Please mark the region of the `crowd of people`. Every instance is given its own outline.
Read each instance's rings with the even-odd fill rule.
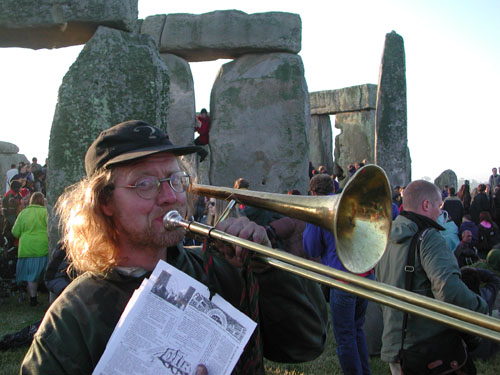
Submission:
[[[344,374],[371,374],[365,328],[368,300],[345,291],[320,287],[317,283],[259,263],[244,249],[187,234],[182,229],[165,227],[162,220],[166,212],[175,209],[182,215],[212,226],[226,233],[289,252],[348,273],[337,253],[335,236],[324,228],[245,204],[237,204],[229,211],[227,201],[192,196],[188,189],[192,179],[179,156],[200,152],[203,139],[192,145],[174,145],[162,130],[141,121],[126,121],[101,132],[85,154],[86,177],[63,193],[56,206],[63,236],[49,264],[44,189],[45,173],[37,181],[35,164],[16,167],[17,173],[10,172],[8,190],[2,199],[4,236],[18,252],[16,275],[18,282],[26,282],[31,304],[36,305],[38,283],[46,276],[47,285],[54,293],[51,304],[22,364],[22,374],[91,374],[103,352],[111,334],[133,292],[151,272],[159,260],[164,260],[206,285],[236,307],[257,321],[257,327],[238,362],[234,374],[264,374],[263,357],[280,362],[304,362],[317,358],[325,348],[328,325],[327,303],[330,307],[333,334],[337,345],[337,354]],[[443,191],[431,182],[417,180],[404,187],[393,187],[392,230],[386,252],[376,267],[358,276],[378,281],[485,314],[498,315],[498,291],[500,287],[500,178],[495,167],[489,182],[471,190],[467,181],[459,188],[448,186]],[[448,328],[442,324],[383,306],[380,356],[388,365],[392,374],[410,373],[401,359],[405,350],[440,338]],[[308,196],[340,194],[342,180],[351,178],[367,161],[349,165],[346,175],[337,165],[333,171],[310,164]],[[234,189],[250,189],[250,183],[244,178],[237,178]],[[212,374],[210,363],[199,363],[199,373]],[[413,270],[410,286],[405,271],[410,265]],[[469,359],[463,373],[472,373],[473,364]],[[302,195],[300,191],[293,189],[287,194]],[[72,271],[71,278],[66,271],[70,263]],[[473,345],[464,336],[463,345]]]
[[[1,205],[0,225],[2,238],[1,245],[2,281],[10,283],[10,287],[21,285],[21,289],[26,284],[31,306],[38,305],[37,295],[38,285],[43,279],[48,257],[47,214],[45,195],[46,168],[37,163],[37,158],[33,157],[31,165],[20,161],[17,166],[13,164],[6,174],[7,185],[5,193],[1,198]]]

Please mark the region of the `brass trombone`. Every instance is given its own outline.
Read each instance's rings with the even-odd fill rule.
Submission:
[[[339,195],[307,197],[258,192],[193,184],[191,191],[196,194],[228,200],[232,199],[245,204],[274,211],[324,227],[335,234],[338,255],[344,266],[353,273],[361,273],[373,268],[383,254],[387,245],[392,221],[391,214],[391,193],[388,181],[384,171],[375,165],[368,165],[358,170]],[[274,249],[218,231],[212,227],[195,222],[187,222],[174,210],[165,215],[163,222],[166,227],[181,226],[192,232],[249,249],[260,254],[259,259],[263,262],[275,267],[327,285],[397,309],[428,318],[465,332],[500,342],[500,320],[466,309],[342,271]]]

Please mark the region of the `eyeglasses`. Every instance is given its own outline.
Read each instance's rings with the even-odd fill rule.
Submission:
[[[209,206],[214,207],[216,204],[216,202],[210,201],[208,204]]]
[[[172,190],[177,193],[181,193],[186,191],[189,186],[190,182],[190,176],[183,172],[178,172],[173,174],[169,177],[160,179],[154,176],[147,176],[143,177],[139,180],[133,185],[123,186],[126,188],[133,188],[141,198],[146,199],[154,199],[159,193],[161,189],[161,183],[168,182]]]

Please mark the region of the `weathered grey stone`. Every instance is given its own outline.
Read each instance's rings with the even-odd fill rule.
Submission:
[[[52,126],[49,144],[48,195],[48,203],[52,206],[65,187],[77,181],[85,174],[83,161],[86,150],[101,130],[123,121],[133,119],[141,119],[165,129],[167,122],[168,94],[169,80],[167,67],[160,57],[156,46],[150,37],[146,35],[128,33],[103,27],[100,27],[82,51],[65,76],[59,90],[58,101]]]
[[[335,161],[342,169],[345,176],[349,176],[347,165],[360,162],[366,159],[368,163],[373,163],[374,157],[375,129],[375,110],[367,110],[355,112],[340,113],[335,116],[335,127],[341,131],[335,138],[335,144],[334,155]],[[342,185],[346,183],[348,179],[344,179]]]
[[[392,186],[398,185],[405,186],[411,181],[411,161],[407,144],[407,110],[406,87],[404,42],[402,37],[393,31],[386,35],[383,55],[380,70],[377,97],[376,122],[376,143],[375,158],[376,164],[384,169]]]
[[[453,187],[457,192],[458,190],[458,181],[457,176],[453,170],[448,169],[444,171],[434,180],[434,184],[438,186],[441,190],[443,190],[445,185],[448,185],[448,187]]]
[[[210,145],[203,145],[204,150],[208,152],[208,154],[203,162],[199,162],[200,158],[198,154],[193,154],[187,155],[182,157],[184,164],[187,165],[194,182],[200,184],[210,185],[210,179],[209,177],[211,161],[211,150]]]
[[[297,53],[301,50],[301,23],[300,16],[296,14],[277,12],[272,12],[249,14],[235,10],[225,10],[212,12],[199,15],[189,14],[167,14],[164,29],[161,35],[160,51],[178,55],[189,61],[206,61],[220,59],[233,59],[245,54],[256,53],[282,52]]]
[[[57,48],[86,43],[92,36],[99,25],[129,31],[133,31],[138,15],[138,0],[36,0],[1,0],[0,5],[0,47],[22,47],[35,49],[46,48]]]
[[[24,154],[20,154],[16,153],[0,153],[0,191],[3,195],[5,193],[6,185],[6,172],[10,169],[12,164],[15,164],[17,168],[17,166],[20,161],[26,162],[27,164],[28,160]],[[18,146],[13,145],[9,143],[11,145],[16,147]],[[1,143],[8,143],[6,142],[0,142]]]
[[[311,109],[311,114],[316,115],[337,114],[335,113],[352,112],[362,110],[376,109],[376,105],[377,85],[371,84],[365,84],[334,90],[330,90],[314,92],[310,93]]]
[[[19,147],[14,144],[8,142],[0,141],[0,154],[15,154],[19,152]]]
[[[308,182],[308,164],[309,156],[308,135],[310,123],[309,97],[304,75],[304,68],[300,56],[293,54],[275,53],[246,55],[232,62],[223,65],[213,86],[211,97],[211,130],[210,141],[211,155],[210,184],[232,187],[236,178],[243,177],[249,181],[252,190],[283,193],[295,187],[305,193]]]
[[[327,170],[330,174],[333,173],[332,136],[332,131],[330,117],[327,115],[313,115],[311,118],[311,123],[309,133],[309,159],[316,168],[317,168],[321,165],[325,166]]]
[[[194,86],[192,74],[188,62],[181,58],[171,54],[161,54],[160,57],[165,63],[168,69],[170,77],[169,104],[167,115],[167,123],[168,133],[171,139],[174,144],[186,144],[193,143],[194,139],[195,117],[195,105]]]
[[[150,35],[159,47],[161,39],[161,35],[165,24],[166,19],[166,15],[153,15],[155,16],[150,16],[143,20],[140,31],[141,33]]]

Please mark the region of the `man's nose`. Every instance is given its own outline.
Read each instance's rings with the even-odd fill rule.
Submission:
[[[169,181],[161,181],[160,184],[159,191],[157,196],[157,200],[159,204],[170,203],[176,202],[177,198],[176,194],[173,190],[168,182]]]

